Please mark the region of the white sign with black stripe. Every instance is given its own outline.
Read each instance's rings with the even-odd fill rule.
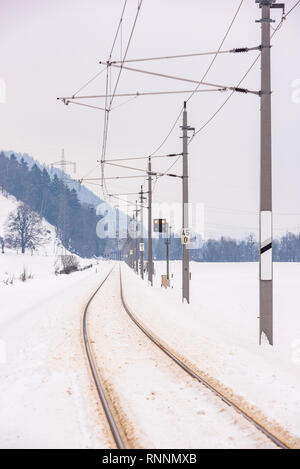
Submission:
[[[272,255],[272,211],[262,211],[260,214],[260,242],[261,270],[260,272],[261,276],[261,280],[271,281],[273,276]]]

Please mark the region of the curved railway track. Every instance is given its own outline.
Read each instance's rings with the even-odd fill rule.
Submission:
[[[83,335],[86,352],[88,361],[95,384],[97,391],[99,397],[108,422],[112,435],[116,445],[117,449],[125,449],[125,443],[123,440],[122,434],[119,428],[113,413],[110,402],[106,395],[105,390],[100,378],[90,345],[89,340],[87,329],[87,316],[89,307],[93,300],[104,284],[112,272],[114,268],[114,266],[102,281],[100,285],[92,295],[89,300],[85,307],[83,317]]]
[[[290,449],[287,445],[275,436],[267,429],[250,416],[242,409],[232,402],[188,366],[179,358],[173,353],[155,337],[140,323],[131,311],[124,298],[121,271],[120,268],[120,280],[121,302],[128,316],[133,322],[147,337],[156,346],[190,376],[202,384],[224,402],[254,426],[276,445],[282,449]],[[90,345],[87,330],[87,318],[89,306],[104,284],[114,269],[114,266],[102,281],[99,286],[90,298],[84,310],[83,319],[83,335],[88,361],[98,394],[106,416],[113,438],[118,449],[124,449],[128,448],[127,442],[122,429],[117,421],[111,404],[101,380],[97,368]]]

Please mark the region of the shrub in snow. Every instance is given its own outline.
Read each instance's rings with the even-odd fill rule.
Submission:
[[[26,270],[28,269],[24,266],[23,270],[20,275],[19,279],[23,282],[24,282],[28,279],[33,279],[33,275]]]
[[[7,276],[3,281],[3,283],[6,285],[10,285],[8,284],[13,285],[14,283],[14,277],[13,275],[11,276]]]
[[[63,268],[61,272],[62,273],[68,274],[72,272],[80,270],[79,269],[79,263],[77,259],[74,255],[62,255],[61,258],[61,260]]]

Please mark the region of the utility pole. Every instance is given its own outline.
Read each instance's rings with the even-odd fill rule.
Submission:
[[[262,334],[265,334],[270,344],[273,345],[273,271],[272,248],[273,229],[272,222],[272,146],[271,123],[271,23],[274,22],[270,17],[270,12],[271,8],[284,8],[283,4],[275,4],[276,0],[256,0],[261,9],[261,19],[256,21],[261,23],[261,91],[260,95],[261,99],[261,146],[260,169],[260,218],[259,222],[260,228],[260,260],[259,264],[260,286],[260,325],[259,342],[261,345]]]
[[[117,203],[116,212],[116,232],[117,250],[117,260],[121,260],[120,242],[120,225],[119,208],[119,202]]]
[[[131,256],[132,270],[135,270],[135,262],[134,245],[134,238],[132,234],[131,243]],[[135,213],[133,210],[132,223],[132,233],[136,232],[135,231]]]
[[[183,132],[182,138],[183,142],[183,153],[182,157],[183,163],[182,186],[182,256],[182,301],[185,302],[190,303],[190,281],[189,258],[189,251],[188,247],[189,243],[189,210],[188,175],[188,131],[195,130],[187,125],[187,117],[186,102],[184,102],[183,119],[183,124],[181,128]]]
[[[148,280],[152,287],[153,285],[153,267],[152,244],[152,173],[151,156],[149,156],[148,161]]]
[[[167,272],[167,281],[171,280],[170,279],[169,262],[169,249],[171,233],[171,227],[167,226],[167,230],[166,245],[166,254]]]
[[[139,211],[137,207],[137,202],[136,200],[135,218],[135,251],[136,249],[135,258],[136,256],[135,268],[137,275],[139,272],[139,257],[138,238],[138,213]]]
[[[144,243],[143,224],[143,207],[144,201],[146,198],[145,196],[144,198],[143,186],[141,186],[140,196],[141,212],[141,223],[140,242],[140,253],[141,261],[140,259],[141,264],[140,266],[141,278],[144,279]]]

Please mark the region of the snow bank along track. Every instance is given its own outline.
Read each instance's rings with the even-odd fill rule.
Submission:
[[[134,323],[148,338],[155,345],[179,366],[188,374],[206,387],[225,403],[232,408],[260,431],[275,444],[282,449],[290,449],[289,445],[283,442],[270,431],[258,422],[253,417],[249,415],[242,409],[210,384],[202,377],[193,370],[177,356],[164,345],[140,323],[130,309],[125,299],[123,290],[121,268],[120,271],[120,287],[122,304],[129,317]],[[122,429],[114,416],[114,412],[99,375],[97,369],[90,346],[87,331],[87,319],[88,309],[93,300],[114,269],[113,267],[90,298],[84,310],[83,321],[83,334],[85,347],[89,364],[99,397],[103,407],[109,426],[117,448],[122,449],[129,448]]]

